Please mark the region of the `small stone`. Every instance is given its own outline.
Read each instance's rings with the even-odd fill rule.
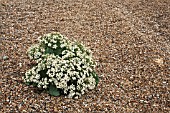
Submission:
[[[157,58],[153,60],[155,61],[153,62],[155,62],[159,65],[163,65],[163,58]]]
[[[155,103],[151,106],[155,107],[159,106],[159,105]]]
[[[19,67],[22,67],[22,63],[19,63]]]
[[[163,81],[163,84],[166,84],[166,81]]]
[[[3,56],[2,60],[3,59],[4,60],[8,60],[10,58],[7,56]]]
[[[145,102],[143,101],[145,100],[140,100],[141,103]]]

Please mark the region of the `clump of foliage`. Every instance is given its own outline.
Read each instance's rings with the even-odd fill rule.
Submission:
[[[76,42],[71,42],[65,37],[59,33],[51,33],[43,36],[39,38],[39,43],[32,46],[28,49],[28,55],[30,59],[35,61],[37,65],[33,67],[25,73],[24,80],[27,84],[37,86],[35,87],[41,88],[45,90],[50,94],[56,96],[62,95],[60,94],[66,95],[70,98],[79,97],[86,92],[95,88],[98,84],[99,80],[98,76],[94,70],[95,68],[95,63],[92,58],[92,54],[91,51],[81,44]]]

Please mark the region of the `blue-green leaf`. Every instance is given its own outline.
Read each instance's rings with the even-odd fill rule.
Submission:
[[[49,94],[53,96],[59,96],[60,95],[60,91],[53,85],[50,85],[49,90]]]

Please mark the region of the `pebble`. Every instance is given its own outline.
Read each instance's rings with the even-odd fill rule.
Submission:
[[[2,59],[4,60],[8,60],[10,58],[7,56],[3,56]]]
[[[169,29],[165,26],[169,24],[168,8],[169,4],[168,0],[159,0],[156,2],[138,2],[141,0],[128,0],[125,2],[114,0],[72,0],[72,2],[60,0],[43,0],[39,1],[33,0],[25,2],[24,0],[15,0],[16,2],[9,0],[1,0],[2,4],[2,34],[6,39],[0,40],[0,44],[2,48],[4,56],[0,58],[3,70],[3,76],[0,77],[3,81],[0,85],[1,92],[0,97],[2,101],[0,103],[0,112],[50,112],[71,112],[100,113],[106,110],[117,113],[121,112],[125,113],[152,112],[169,112],[168,100],[167,99],[169,94],[167,77],[170,76],[167,69],[170,69],[167,65],[169,58],[168,43],[168,37]],[[27,86],[17,81],[18,80],[22,80],[20,76],[8,76],[12,73],[19,72],[24,72],[20,75],[23,75],[26,70],[30,68],[30,62],[26,54],[26,49],[31,45],[36,43],[37,37],[52,31],[58,31],[67,36],[72,40],[77,40],[86,44],[93,50],[93,54],[99,66],[96,69],[99,75],[100,81],[96,90],[90,91],[83,95],[78,99],[69,99],[62,97],[53,97],[44,92],[40,94],[38,94]],[[22,100],[25,103],[21,106]],[[18,110],[19,104],[21,108]],[[142,66],[144,68],[138,68]],[[9,99],[7,97],[11,95]],[[106,38],[104,37],[108,34]],[[112,35],[114,39],[111,38]]]

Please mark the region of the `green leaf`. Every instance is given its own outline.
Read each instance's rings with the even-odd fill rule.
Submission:
[[[54,49],[47,47],[46,46],[45,53],[46,54],[53,54],[58,55],[62,53],[62,48],[59,48],[59,47],[55,49]]]
[[[32,83],[32,84],[35,88],[37,85],[37,83]]]
[[[52,54],[53,53],[53,49],[48,47],[45,48],[45,53],[48,54]]]
[[[78,43],[76,43],[78,47],[79,47],[82,52],[84,52],[84,46],[81,44],[77,42]]]
[[[62,53],[62,49],[60,48],[58,48],[54,50],[54,54],[57,55],[61,54]]]
[[[26,85],[31,85],[35,87],[36,85],[37,87],[37,83],[31,82],[25,82]]]
[[[31,83],[29,82],[25,82],[26,85],[31,85]]]
[[[97,72],[92,72],[92,76],[94,77],[96,82],[96,86],[97,86],[99,82],[99,78],[97,74],[95,73]]]
[[[39,71],[39,73],[41,76],[41,78],[43,78],[47,77],[47,73],[46,75],[47,69]]]
[[[51,84],[49,88],[49,94],[53,96],[59,96],[60,95],[60,91],[53,85]]]

